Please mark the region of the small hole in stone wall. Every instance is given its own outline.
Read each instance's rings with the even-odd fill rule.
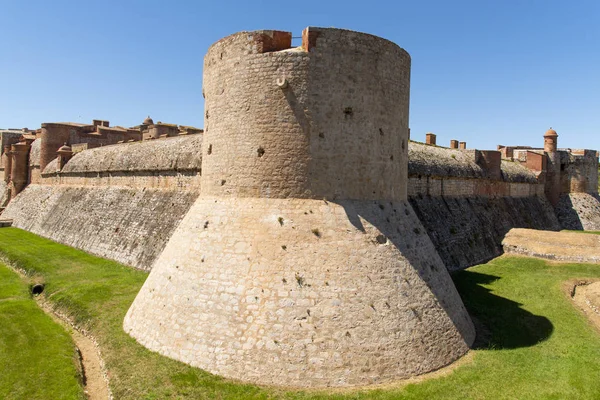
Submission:
[[[205,118],[208,119],[209,119],[209,112],[207,109],[205,113]]]
[[[44,290],[44,284],[36,284],[32,286],[31,291],[32,295],[37,296],[41,294]]]
[[[257,150],[258,157],[262,157],[265,153],[265,151],[263,147],[259,147]]]
[[[303,277],[298,273],[296,273],[295,276],[295,278],[299,287],[303,287],[305,285],[305,281],[304,277]]]
[[[321,138],[324,138],[324,133],[322,132],[320,132],[318,136]]]
[[[349,116],[353,115],[353,111],[352,107],[346,107],[344,110],[344,114],[347,116]]]
[[[282,278],[282,283],[286,284],[287,282],[288,281],[284,278]]]
[[[212,144],[209,144],[207,152],[208,155],[211,155],[212,153]]]
[[[321,236],[321,235],[320,231],[316,228],[315,228],[310,231],[316,236],[320,238]]]
[[[346,337],[351,337],[351,335],[349,331],[348,330],[345,334]]]
[[[382,210],[386,209],[384,208],[386,207],[382,204],[379,204],[379,208]]]
[[[406,149],[405,148],[405,142],[406,141],[402,140],[402,150]]]
[[[384,132],[383,132],[382,128],[379,128],[379,132],[381,136],[384,136]]]
[[[392,154],[390,157],[391,162],[392,161],[394,160],[394,156]]]
[[[114,231],[114,233],[118,233],[120,228],[118,227],[116,227]]]
[[[278,217],[278,221],[281,226],[283,226],[284,222],[284,219],[282,217]]]
[[[387,243],[387,239],[385,235],[381,234],[376,237],[376,239],[377,243],[382,244],[383,244]]]
[[[209,221],[206,221],[204,225],[204,229],[207,229],[209,224]]]
[[[224,186],[226,182],[226,180],[221,180],[220,184],[221,182],[221,186]]]
[[[416,234],[420,234],[420,232],[419,228],[415,227],[413,230],[414,233]]]
[[[407,217],[410,213],[409,209],[406,208],[404,211],[405,211],[405,215],[407,215]]]
[[[310,309],[307,309],[306,311],[309,317],[311,314],[310,313]]]
[[[285,249],[286,251],[287,247],[286,245],[282,245],[281,247],[284,251]]]

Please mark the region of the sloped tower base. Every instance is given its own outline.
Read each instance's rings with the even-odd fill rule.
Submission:
[[[425,373],[447,365],[467,352],[475,334],[470,319],[442,262],[408,202],[352,201],[329,202],[321,200],[292,199],[218,198],[199,198],[175,232],[125,318],[124,329],[145,346],[164,355],[223,376],[257,383],[309,387],[360,385],[383,382]]]

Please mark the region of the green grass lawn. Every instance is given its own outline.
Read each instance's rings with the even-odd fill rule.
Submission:
[[[46,283],[46,294],[52,302],[70,313],[79,323],[89,328],[100,344],[108,370],[115,399],[197,399],[208,398],[261,399],[276,398],[299,399],[429,399],[433,398],[458,399],[600,399],[600,335],[562,292],[561,286],[564,281],[575,278],[600,278],[600,266],[580,264],[548,264],[541,260],[512,257],[502,257],[485,264],[457,273],[453,277],[468,309],[485,328],[485,340],[473,353],[472,360],[465,363],[446,376],[400,387],[360,391],[329,392],[291,391],[238,384],[155,354],[140,346],[122,330],[122,319],[148,274],[55,243],[14,228],[2,228],[0,232],[0,254]],[[2,312],[3,325],[14,324],[10,315]],[[65,382],[73,379],[73,372],[62,375]],[[7,384],[0,377],[0,397]],[[68,398],[77,398],[80,392],[73,392]],[[24,371],[22,379],[28,379]]]
[[[84,399],[83,390],[79,380],[80,374],[77,367],[75,347],[68,333],[41,310],[30,296],[28,285],[15,273],[4,266],[0,266],[0,399],[30,400],[37,399]]]

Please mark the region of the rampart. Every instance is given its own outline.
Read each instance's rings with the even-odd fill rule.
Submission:
[[[501,240],[511,228],[521,227],[559,231],[560,227],[552,207],[545,198],[545,186],[536,173],[518,162],[502,160],[500,152],[494,151],[465,150],[451,149],[411,142],[409,146],[409,178],[408,191],[410,203],[419,217],[446,266],[450,270],[460,269],[483,262],[502,254]]]
[[[2,216],[13,220],[13,225],[59,242],[142,269],[150,269],[155,259],[161,252],[179,222],[187,212],[200,193],[200,176],[202,135],[191,135],[149,141],[120,144],[89,149],[76,154],[58,171],[58,157],[51,161],[41,175],[36,175],[36,183],[31,184],[7,207]],[[37,164],[37,152],[32,151],[31,164]],[[32,149],[37,147],[34,142]]]

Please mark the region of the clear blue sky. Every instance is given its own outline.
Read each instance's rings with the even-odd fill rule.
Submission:
[[[93,119],[109,119],[113,125],[138,125],[149,113],[156,121],[203,126],[202,72],[203,56],[210,45],[224,36],[241,30],[274,29],[291,31],[297,37],[305,26],[337,27],[366,32],[389,39],[407,50],[412,56],[411,104],[410,123],[413,138],[421,141],[428,130],[438,134],[438,143],[446,145],[453,138],[467,141],[470,148],[493,149],[498,143],[541,146],[543,133],[551,126],[559,132],[559,147],[600,149],[600,7],[600,1],[509,0],[447,1],[224,1],[129,1],[0,0],[0,127],[38,127],[42,122],[57,121],[89,122]]]

